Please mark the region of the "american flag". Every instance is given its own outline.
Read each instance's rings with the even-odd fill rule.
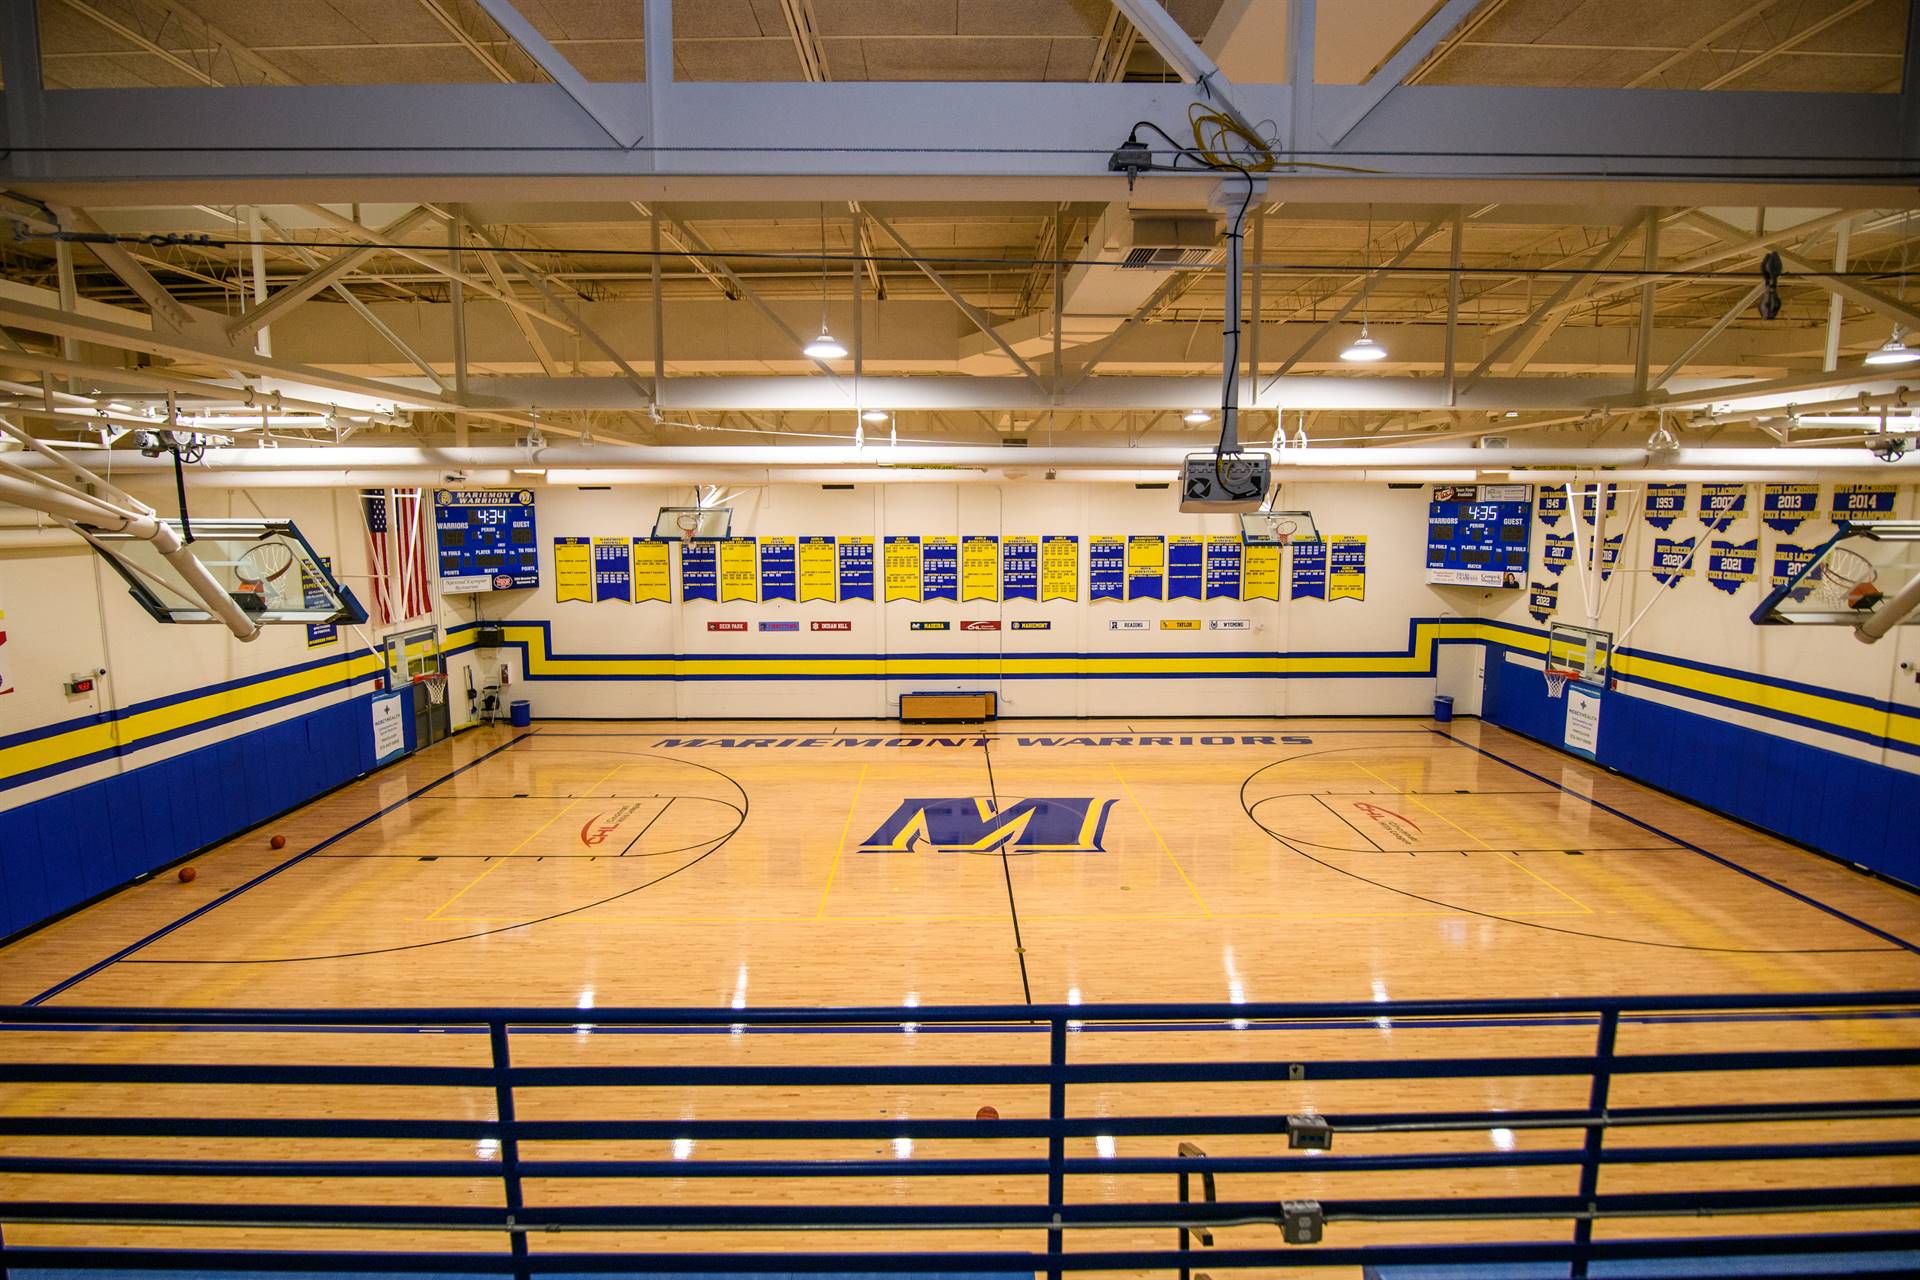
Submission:
[[[431,610],[421,512],[421,490],[415,487],[389,490],[362,490],[361,507],[368,538],[372,609],[381,623],[388,624],[423,615]],[[392,500],[394,518],[389,520],[389,495]]]

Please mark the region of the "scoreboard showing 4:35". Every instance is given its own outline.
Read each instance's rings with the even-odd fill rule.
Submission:
[[[533,490],[436,490],[434,507],[441,589],[448,593],[471,593],[530,588],[539,586],[538,553]]]
[[[1427,580],[1428,584],[1520,589],[1527,577],[1531,536],[1532,496],[1528,485],[1435,486],[1429,508],[1427,548]]]

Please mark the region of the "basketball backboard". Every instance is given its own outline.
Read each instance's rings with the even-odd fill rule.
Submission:
[[[368,616],[349,591],[339,584],[291,521],[235,519],[192,520],[190,529],[179,520],[162,519],[251,622],[261,625],[290,624],[364,623]],[[224,620],[214,616],[152,541],[128,534],[89,529],[86,534],[96,550],[126,581],[135,600],[157,621],[172,623],[218,623]]]
[[[1545,662],[1548,672],[1562,672],[1572,681],[1598,688],[1608,688],[1612,675],[1613,637],[1611,632],[1563,623],[1555,623],[1550,627]]]
[[[1243,543],[1253,545],[1285,545],[1291,543],[1313,543],[1321,540],[1311,512],[1303,510],[1283,511],[1260,510],[1240,513]]]
[[[1872,642],[1894,626],[1920,624],[1920,525],[1920,521],[1880,521],[1876,522],[1841,522],[1836,533],[1762,600],[1751,616],[1753,623],[1842,626],[1854,627],[1862,640]]]
[[[723,540],[730,536],[732,508],[715,506],[711,507],[660,507],[651,536],[655,540]]]

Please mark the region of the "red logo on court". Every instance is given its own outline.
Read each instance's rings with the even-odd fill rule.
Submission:
[[[1373,820],[1402,843],[1411,844],[1421,831],[1419,824],[1398,813],[1368,802],[1355,802],[1353,808]]]
[[[609,837],[621,827],[623,823],[640,809],[640,805],[627,805],[614,810],[594,815],[582,826],[579,835],[582,845],[589,847],[596,847],[605,843]]]

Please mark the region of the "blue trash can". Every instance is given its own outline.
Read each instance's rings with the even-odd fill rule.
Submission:
[[[1439,723],[1450,723],[1453,717],[1453,705],[1454,699],[1450,696],[1436,695],[1434,699],[1433,719]]]
[[[530,702],[526,700],[515,700],[510,703],[510,726],[519,728],[530,727],[531,721],[531,713]]]

